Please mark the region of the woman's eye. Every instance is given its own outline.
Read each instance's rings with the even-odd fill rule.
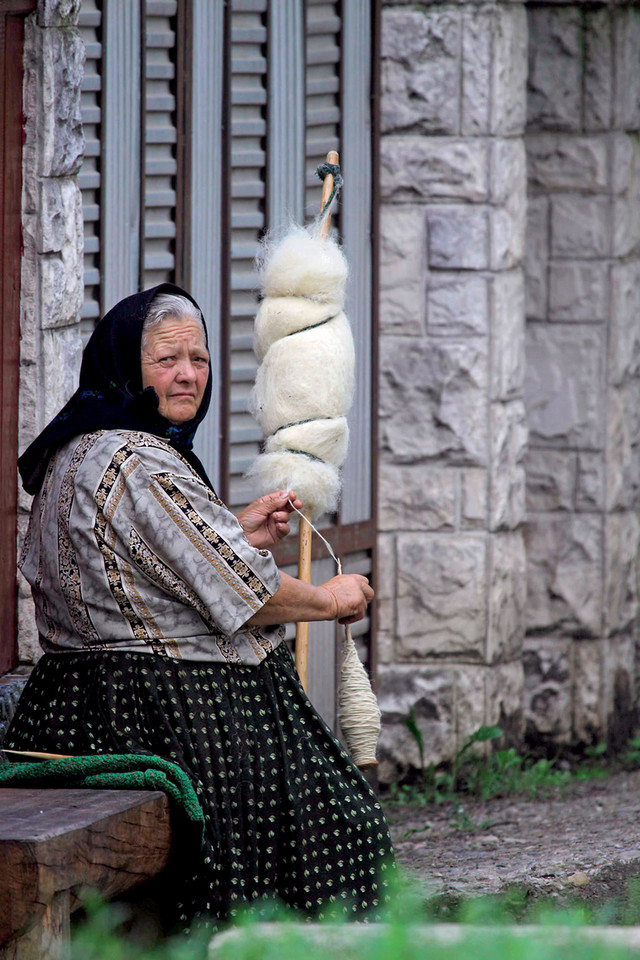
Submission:
[[[193,362],[196,363],[201,364],[205,364],[205,366],[209,362],[207,357],[201,356],[203,357],[195,357]]]
[[[164,365],[168,365],[174,361],[176,359],[172,356],[167,356],[165,357],[161,357],[158,362],[164,364]]]

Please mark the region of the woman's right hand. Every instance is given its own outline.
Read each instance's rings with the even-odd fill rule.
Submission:
[[[375,595],[366,577],[356,574],[341,574],[321,585],[321,589],[326,590],[334,600],[334,613],[331,619],[338,619],[341,624],[348,624],[356,622],[364,618],[368,605]]]

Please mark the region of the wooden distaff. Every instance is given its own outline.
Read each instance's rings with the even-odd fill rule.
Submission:
[[[310,524],[310,512],[304,511],[304,520],[300,520],[298,563],[298,579],[311,584],[311,548],[312,532]],[[295,656],[296,667],[303,687],[306,693],[308,682],[308,660],[309,622],[298,622],[296,631]],[[323,182],[320,209],[322,213],[333,191],[334,181],[334,176],[328,173]],[[329,237],[331,215],[329,212],[320,225],[320,237],[325,240]],[[335,151],[329,151],[326,158],[328,164],[335,165],[339,164],[339,154]]]
[[[17,750],[5,748],[2,752],[18,757],[23,757],[28,759],[43,760],[54,760],[71,758],[71,755],[25,750]]]

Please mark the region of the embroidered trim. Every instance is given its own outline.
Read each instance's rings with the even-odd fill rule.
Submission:
[[[259,627],[250,627],[247,632],[252,638],[261,650],[261,658],[263,659],[276,648],[277,645],[275,645],[264,637],[262,635]],[[284,627],[281,627],[281,633],[280,640],[282,640],[284,633]]]
[[[143,617],[136,612],[125,589],[124,581],[118,563],[118,558],[113,548],[116,538],[110,524],[114,512],[125,488],[125,478],[141,463],[126,443],[114,453],[109,464],[103,474],[95,494],[95,500],[98,507],[94,524],[94,536],[102,556],[110,592],[119,609],[122,617],[128,622],[134,638],[150,645],[154,652],[160,655],[167,655],[163,644],[159,643]],[[105,510],[106,502],[113,492],[116,502]]]
[[[220,506],[225,506],[215,492],[205,483],[185,457],[174,447],[153,435],[134,431],[118,431],[119,435],[125,438],[129,444],[140,447],[155,448],[160,450],[181,461],[181,463],[187,467],[191,474],[191,478],[202,488],[202,492],[206,495],[208,500]]]
[[[162,640],[161,644],[152,641],[151,645],[154,650],[162,655],[168,655],[175,659],[181,659],[180,649],[173,638],[165,638],[150,610],[137,588],[131,564],[119,557],[119,563],[123,577],[126,583],[129,595],[139,611],[150,632],[156,640]]]
[[[151,489],[153,494],[188,539],[211,564],[225,581],[234,587],[237,593],[256,611],[271,597],[271,593],[262,581],[235,552],[225,539],[206,523],[187,498],[174,483],[172,475],[167,473],[159,473],[152,476],[157,483]],[[207,544],[214,548],[209,550]],[[199,536],[194,535],[195,530]]]
[[[180,602],[193,609],[198,613],[206,625],[227,662],[241,663],[242,659],[233,645],[226,636],[220,632],[207,607],[193,590],[166,564],[152,551],[135,529],[131,529],[129,551],[136,565],[147,578]]]
[[[75,481],[76,475],[86,456],[104,431],[99,431],[94,433],[84,435],[75,449],[67,469],[61,481],[58,499],[58,561],[61,590],[66,603],[74,630],[85,645],[101,646],[101,640],[90,618],[82,596],[81,579],[75,550],[72,544],[69,527],[69,521],[75,494]],[[53,630],[48,629],[45,639],[52,641],[55,631],[55,626]]]

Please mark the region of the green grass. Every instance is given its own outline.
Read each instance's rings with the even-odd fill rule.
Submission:
[[[499,740],[504,732],[498,727],[480,727],[461,748],[450,766],[437,769],[432,763],[425,768],[422,735],[411,711],[405,723],[417,744],[421,762],[421,770],[416,781],[409,783],[391,784],[387,799],[392,802],[416,804],[452,803],[469,796],[484,800],[502,796],[523,796],[534,799],[575,782],[593,779],[603,779],[610,776],[614,767],[606,761],[603,745],[588,750],[585,760],[569,769],[560,769],[553,759],[524,757],[513,748],[499,749],[485,748],[484,756],[472,750],[476,745]],[[640,736],[628,743],[626,751],[617,759],[617,766],[631,769],[640,767]]]
[[[589,925],[616,922],[638,923],[640,919],[640,880],[630,883],[625,916],[620,915],[621,905],[597,908],[582,906],[561,909],[548,903],[535,903],[524,913],[526,894],[518,890],[500,898],[487,897],[461,902],[444,917],[438,907],[424,901],[423,893],[415,884],[405,879],[395,892],[385,924],[361,926],[333,923],[310,927],[289,913],[273,909],[271,919],[283,921],[282,927],[263,923],[264,916],[246,909],[238,919],[235,931],[212,952],[210,960],[326,960],[330,954],[343,960],[419,960],[427,956],[432,960],[612,960],[630,956],[626,949],[584,939],[584,931]],[[207,955],[208,938],[182,937],[151,947],[143,947],[126,939],[121,932],[122,914],[116,909],[93,902],[88,909],[88,918],[74,932],[70,960],[200,960]],[[443,919],[458,924],[455,944],[434,942],[434,923]],[[524,918],[529,926],[519,937],[513,928],[514,919]]]

